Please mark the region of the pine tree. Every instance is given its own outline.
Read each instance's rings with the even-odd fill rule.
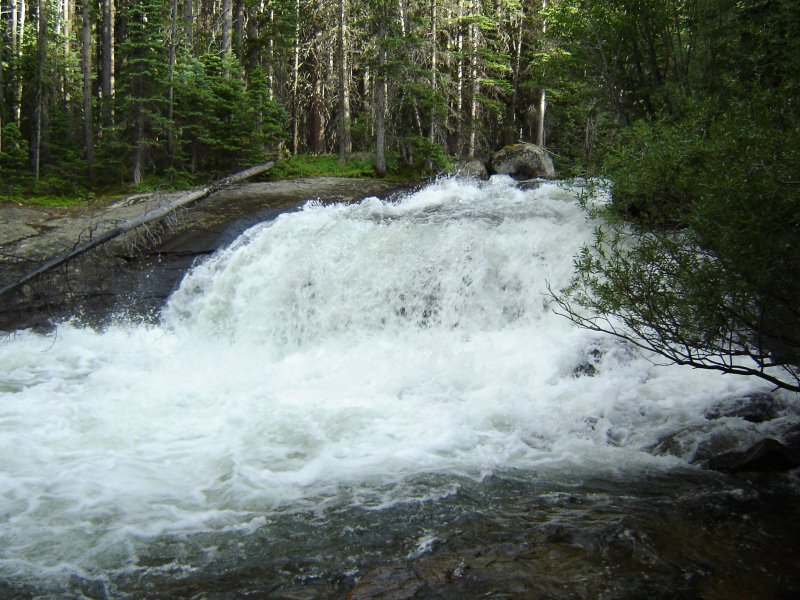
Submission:
[[[166,118],[168,79],[168,57],[165,43],[161,1],[157,0],[139,0],[126,7],[127,37],[120,44],[120,69],[117,86],[118,110],[120,114],[124,138],[131,151],[131,181],[135,184],[141,183],[148,165],[155,163],[157,152],[162,149],[159,135],[167,126]]]

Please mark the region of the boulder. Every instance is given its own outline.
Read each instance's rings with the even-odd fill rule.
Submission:
[[[505,147],[494,154],[491,160],[491,169],[498,174],[506,174],[518,179],[527,179],[540,177],[545,178],[552,178],[556,176],[554,165],[551,157],[543,148],[534,144],[524,143],[519,143]]]
[[[722,400],[715,406],[706,411],[705,417],[710,420],[728,417],[740,418],[751,423],[760,423],[772,420],[779,416],[784,407],[783,402],[777,397],[769,393],[762,392],[743,397],[733,397]]]
[[[457,175],[481,180],[485,180],[489,178],[489,174],[484,162],[476,158],[461,160],[456,164],[455,171]]]
[[[786,445],[772,438],[762,440],[743,451],[731,452],[717,456],[708,461],[707,467],[711,469],[730,473],[745,472],[764,472],[785,471],[800,467],[800,455],[797,448]]]

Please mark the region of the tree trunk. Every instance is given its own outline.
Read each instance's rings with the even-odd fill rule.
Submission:
[[[457,77],[456,117],[457,121],[456,128],[456,154],[463,157],[463,125],[464,117],[463,113],[464,95],[464,70],[463,47],[463,37],[462,24],[464,12],[463,0],[458,1],[457,34],[456,49],[458,58]]]
[[[2,68],[6,45],[6,30],[1,18],[0,21],[0,154],[3,150],[3,129],[4,125],[5,103],[4,71]]]
[[[299,87],[300,65],[300,0],[295,0],[293,52],[292,94],[292,125],[293,129],[292,138],[292,154],[297,155],[299,148],[299,134],[300,110]]]
[[[168,78],[168,95],[167,118],[167,151],[170,169],[169,176],[171,182],[174,175],[172,169],[174,167],[175,151],[174,102],[174,77],[177,49],[178,0],[172,0],[171,5],[170,32]]]
[[[35,96],[34,119],[32,137],[32,166],[33,176],[36,181],[40,180],[43,157],[44,136],[46,121],[45,82],[45,68],[47,57],[48,17],[46,0],[38,0],[37,9],[37,43],[38,47],[36,81],[35,86]]]
[[[545,129],[545,121],[547,102],[546,90],[542,87],[539,92],[539,97],[537,115],[537,129],[536,144],[544,148],[546,144]]]
[[[315,60],[313,76],[313,88],[311,102],[311,121],[310,140],[311,152],[315,154],[321,154],[325,152],[325,140],[324,133],[325,127],[324,110],[325,106],[324,97],[325,90],[323,69],[325,63],[321,64],[320,56],[316,56]]]
[[[11,0],[11,13],[12,19],[11,32],[12,59],[15,66],[15,76],[12,81],[11,93],[12,103],[12,117],[15,123],[19,124],[21,120],[22,94],[22,87],[19,75],[19,70],[22,57],[22,43],[26,13],[25,0]]]
[[[189,49],[193,50],[194,42],[194,0],[184,0],[183,9],[183,22],[184,36]]]
[[[111,127],[114,121],[113,108],[114,82],[114,21],[115,13],[113,0],[102,0],[102,33],[101,37],[102,45],[101,94],[102,103],[101,110],[102,126]]]
[[[512,78],[512,86],[513,86],[511,99],[507,114],[504,135],[504,144],[507,145],[513,144],[518,138],[522,137],[522,133],[518,127],[519,92],[521,69],[525,14],[524,9],[524,5],[521,5],[518,15],[518,23],[516,31],[516,40],[514,40],[514,58]]]
[[[337,43],[338,81],[338,111],[339,111],[337,124],[339,159],[340,164],[344,164],[350,148],[350,117],[347,54],[346,28],[347,4],[346,0],[339,0],[338,13],[338,38]]]
[[[81,33],[82,53],[83,98],[84,141],[87,172],[87,177],[90,183],[94,183],[94,144],[92,100],[92,83],[91,79],[92,71],[91,59],[92,55],[92,27],[90,6],[91,0],[83,0],[81,19],[83,20]]]
[[[475,157],[477,142],[478,114],[479,107],[478,101],[480,90],[480,81],[478,75],[478,67],[477,63],[478,51],[478,37],[477,26],[471,23],[469,27],[470,47],[470,82],[471,86],[470,101],[469,122],[468,157]]]
[[[59,74],[57,81],[58,81],[60,96],[67,104],[68,111],[71,106],[70,100],[69,71],[68,63],[72,49],[71,45],[72,37],[72,19],[74,12],[74,0],[61,0],[60,5],[60,18],[58,24],[59,31],[63,47],[63,56],[65,63]]]
[[[430,145],[433,146],[436,142],[436,132],[437,124],[435,98],[437,90],[437,0],[431,0],[431,31],[431,49],[430,53],[431,57],[430,68],[431,92],[434,98],[431,103],[430,113],[429,132],[428,136]],[[430,155],[425,163],[429,171],[433,169],[433,162]]]
[[[275,9],[273,3],[270,1],[268,14],[269,22],[268,59],[268,70],[267,75],[268,81],[269,99],[274,101],[276,84],[275,72],[275,32],[274,28],[275,20]],[[251,16],[247,25],[248,37],[251,46],[255,46],[254,42],[258,37],[258,30],[257,21]],[[253,51],[248,51],[248,62],[253,69],[256,65],[259,57],[254,48]]]
[[[545,129],[545,123],[547,103],[547,96],[545,88],[541,88],[539,92],[539,104],[537,114],[537,129],[536,144],[544,148],[546,144]],[[543,17],[542,24],[542,36],[546,35],[547,29],[547,21]],[[542,0],[542,9],[545,10],[548,8],[548,0]]]
[[[143,170],[145,155],[144,128],[144,112],[141,103],[137,103],[134,108],[135,128],[134,150],[132,174],[132,184],[137,185],[143,181]]]
[[[221,43],[221,52],[224,59],[229,58],[232,50],[233,14],[233,9],[232,0],[222,0],[222,20]]]
[[[379,18],[378,61],[375,88],[375,112],[376,154],[376,172],[381,176],[386,175],[387,171],[385,152],[385,121],[386,99],[386,79],[385,74],[386,52],[386,23],[385,0],[381,4],[382,13]]]
[[[237,0],[235,12],[235,17],[233,25],[234,34],[234,54],[241,60],[243,56],[243,45],[245,37],[245,4],[244,0]]]

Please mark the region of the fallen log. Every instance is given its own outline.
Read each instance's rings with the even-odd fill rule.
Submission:
[[[265,172],[274,166],[275,160],[252,167],[214,182],[207,187],[184,194],[167,204],[158,207],[137,217],[128,220],[113,229],[82,244],[77,245],[69,252],[51,259],[47,261],[34,270],[0,289],[0,297],[17,289],[39,276],[56,267],[65,263],[89,250],[149,223],[159,220],[178,209],[189,205],[205,198],[213,193],[233,184],[238,183]]]

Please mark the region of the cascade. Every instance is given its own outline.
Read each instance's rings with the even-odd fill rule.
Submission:
[[[248,230],[236,242],[190,271],[165,308],[159,325],[120,322],[100,331],[63,323],[52,336],[21,331],[0,340],[0,580],[64,592],[76,581],[95,582],[110,596],[125,596],[125,582],[235,562],[259,534],[273,540],[292,518],[300,529],[330,511],[383,510],[452,498],[461,489],[508,475],[562,490],[591,478],[666,472],[685,467],[694,447],[716,427],[746,440],[757,435],[748,424],[729,419],[710,426],[703,414],[717,399],[761,389],[751,380],[654,364],[652,358],[618,341],[580,329],[554,313],[547,286],[557,289],[569,281],[576,252],[592,239],[593,223],[576,203],[576,188],[553,182],[522,190],[509,178],[497,177],[485,183],[446,178],[400,198],[330,206],[314,203]],[[679,430],[694,430],[680,452],[652,453],[657,442]]]

